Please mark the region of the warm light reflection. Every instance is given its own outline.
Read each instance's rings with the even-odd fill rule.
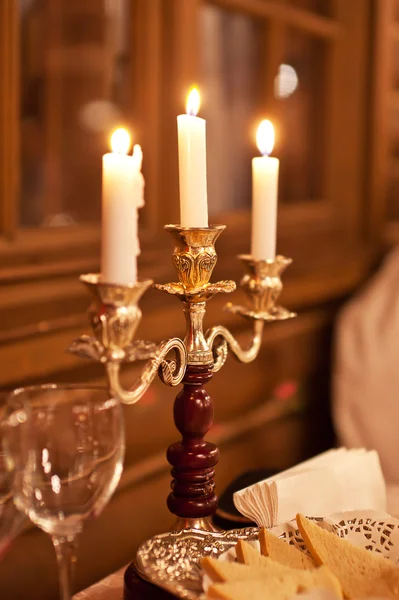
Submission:
[[[259,125],[257,130],[256,139],[257,145],[259,150],[262,155],[268,155],[272,152],[274,145],[275,137],[273,124],[268,120],[263,120]]]
[[[122,128],[117,128],[111,136],[110,142],[111,148],[113,153],[126,154],[128,153],[131,143],[131,139],[130,135],[126,129]]]
[[[281,64],[275,79],[274,85],[274,89],[275,97],[281,99],[287,98],[293,94],[297,88],[299,83],[298,76],[296,71],[291,65],[287,64]]]
[[[59,494],[61,490],[61,481],[58,475],[52,475],[50,480],[52,489],[55,494]]]
[[[194,86],[190,91],[187,98],[186,108],[186,112],[188,115],[195,116],[198,114],[200,106],[200,95],[198,89]]]

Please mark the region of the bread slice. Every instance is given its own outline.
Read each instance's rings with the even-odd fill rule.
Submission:
[[[215,584],[210,586],[207,593],[207,599],[212,600],[287,600],[297,593],[297,587],[294,582],[289,580],[283,584],[281,581],[249,580],[230,583]]]
[[[260,546],[262,555],[267,556],[279,563],[288,566],[292,568],[309,570],[315,568],[315,563],[311,556],[310,556],[274,535],[264,528],[260,530],[259,538]]]
[[[262,565],[266,563],[269,564],[269,558],[262,556],[259,552],[254,546],[247,542],[240,539],[235,546],[236,556],[239,563],[242,564],[255,567],[262,567]]]
[[[342,593],[340,585],[336,577],[325,567],[316,568],[312,571],[307,571],[290,568],[280,564],[267,557],[263,557],[259,556],[262,561],[261,566],[250,566],[233,562],[219,560],[207,557],[202,559],[201,564],[204,570],[211,579],[213,583],[233,582],[253,580],[267,580],[268,583],[273,582],[284,584],[291,582],[295,592],[298,591],[310,590],[316,588],[327,590],[331,590],[338,598],[342,598]],[[257,551],[248,544],[252,550]]]
[[[316,564],[327,566],[336,576],[340,582],[345,596],[349,599],[371,596],[378,596],[386,598],[399,598],[399,568],[389,560],[361,548],[355,546],[331,532],[325,530],[299,513],[297,519],[298,528]]]
[[[259,575],[259,568],[255,568],[233,562],[224,561],[208,557],[206,557],[201,560],[201,566],[207,575],[209,576],[213,583],[219,583],[241,581],[250,579],[251,577],[255,579],[258,578],[262,579],[265,575],[262,571]]]
[[[261,554],[249,543],[241,540],[239,540],[235,548],[238,562],[251,566],[262,566],[265,560],[273,560],[279,564],[291,568],[303,570],[310,570],[315,568],[316,566],[312,558],[304,554],[295,548],[289,547],[287,543],[269,534],[269,536],[273,537],[285,548],[278,549],[277,553],[283,560],[276,559],[270,556],[268,557]],[[288,563],[288,561],[295,564],[284,564],[284,557]],[[290,560],[292,550],[293,559]],[[288,552],[284,552],[288,548]],[[301,559],[303,555],[304,560]]]
[[[283,584],[262,580],[251,580],[231,583],[215,584],[209,587],[206,598],[209,600],[291,600],[298,590],[295,590],[290,581]],[[328,598],[330,600],[336,600],[337,597],[332,593],[323,591],[323,598]],[[318,597],[319,590],[314,590],[314,598]]]

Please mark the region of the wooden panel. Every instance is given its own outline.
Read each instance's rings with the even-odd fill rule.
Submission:
[[[143,172],[146,184],[145,191],[145,206],[142,212],[145,223],[152,235],[157,231],[160,220],[159,211],[163,212],[158,200],[163,193],[160,178],[164,154],[162,135],[163,98],[162,79],[163,64],[162,57],[162,0],[154,0],[150,2],[145,0],[133,0],[132,5],[132,15],[130,27],[130,33],[134,46],[132,53],[131,84],[129,92],[129,98],[134,110],[132,121],[132,127],[135,139],[142,145],[145,158],[143,166]]]
[[[15,234],[17,209],[19,193],[19,58],[19,18],[18,3],[14,0],[3,0],[0,4],[0,126],[1,133],[0,140],[0,232],[10,238]]]
[[[398,198],[393,195],[396,189],[397,177],[396,160],[398,152],[397,132],[398,128],[398,118],[397,61],[398,27],[395,21],[397,14],[397,2],[393,0],[383,0],[373,5],[372,83],[371,87],[372,99],[371,125],[369,150],[370,180],[371,185],[368,198],[367,229],[371,239],[380,245],[384,242],[389,245],[397,243],[399,239],[396,207]]]
[[[338,16],[343,30],[341,44],[337,44],[336,55],[334,88],[330,85],[331,102],[335,103],[335,110],[333,114],[333,121],[330,125],[333,138],[332,143],[335,159],[330,175],[331,181],[330,193],[334,203],[336,223],[341,224],[343,234],[338,243],[364,244],[363,230],[364,200],[365,184],[361,174],[365,172],[365,160],[367,92],[367,49],[369,42],[368,24],[370,3],[362,1],[357,3],[340,3]],[[350,55],[352,61],[347,61]]]
[[[339,24],[332,20],[322,17],[310,12],[301,10],[292,6],[276,2],[273,0],[207,0],[233,10],[239,10],[245,12],[250,12],[261,17],[266,17],[282,21],[287,24],[297,25],[310,33],[320,36],[334,38],[338,36],[341,30]]]
[[[384,225],[385,209],[385,202],[387,183],[388,130],[387,128],[389,115],[387,105],[389,90],[390,56],[390,48],[387,37],[387,33],[391,19],[392,4],[391,0],[383,0],[378,3],[374,3],[374,34],[372,52],[372,68],[373,82],[371,87],[372,99],[372,112],[369,159],[370,171],[370,183],[369,206],[367,226],[370,237],[377,242],[381,240]]]

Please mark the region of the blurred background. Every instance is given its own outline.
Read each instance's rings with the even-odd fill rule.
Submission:
[[[296,320],[267,326],[260,358],[250,365],[237,364],[231,357],[209,387],[215,403],[215,424],[209,436],[221,446],[221,461],[217,471],[218,492],[243,471],[265,467],[284,468],[335,443],[330,413],[333,333],[336,316],[342,304],[368,280],[389,248],[399,239],[399,0],[0,0],[0,386],[2,393],[22,384],[50,381],[102,382],[102,367],[65,353],[68,343],[88,329],[86,310],[90,300],[77,276],[100,269],[101,157],[108,149],[111,129],[125,124],[143,149],[146,204],[141,213],[139,274],[163,283],[175,278],[170,258],[172,244],[162,225],[179,220],[176,116],[184,112],[186,93],[194,82],[201,88],[201,116],[207,119],[208,196],[211,221],[228,225],[217,246],[219,257],[214,278],[239,280],[243,272],[236,255],[250,250],[251,158],[256,156],[255,128],[261,118],[271,118],[277,131],[274,155],[280,159],[278,251],[295,259],[285,276],[284,304],[300,313]],[[127,451],[125,471],[120,486],[105,513],[84,533],[79,556],[77,584],[81,588],[130,561],[139,542],[171,525],[165,503],[170,479],[165,448],[178,437],[172,421],[173,391],[156,382],[137,406],[126,409]],[[0,590],[14,590],[3,598],[25,598],[24,588],[29,582],[31,598],[56,598],[56,570],[52,547],[46,536],[29,525],[0,565]],[[156,341],[185,332],[180,305],[172,298],[151,290],[142,300],[143,317],[138,336]],[[248,323],[222,312],[224,299],[218,296],[209,304],[206,325],[225,323],[244,344]],[[138,365],[125,369],[124,385],[134,382]]]

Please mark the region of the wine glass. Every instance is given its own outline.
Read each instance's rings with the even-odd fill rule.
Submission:
[[[0,560],[1,560],[12,541],[19,531],[22,523],[25,517],[23,513],[18,510],[14,502],[13,495],[13,486],[15,474],[15,469],[12,461],[8,459],[4,448],[5,432],[6,424],[4,418],[4,407],[0,407],[0,412]]]
[[[14,464],[15,474],[13,489],[15,503],[34,523],[51,536],[57,557],[61,596],[61,600],[72,600],[71,585],[78,538],[87,519],[97,517],[106,505],[119,482],[123,467],[124,447],[124,431],[122,409],[119,401],[111,397],[103,388],[48,384],[18,389],[9,396],[7,405],[6,452]],[[21,409],[21,399],[25,402],[30,410]]]

